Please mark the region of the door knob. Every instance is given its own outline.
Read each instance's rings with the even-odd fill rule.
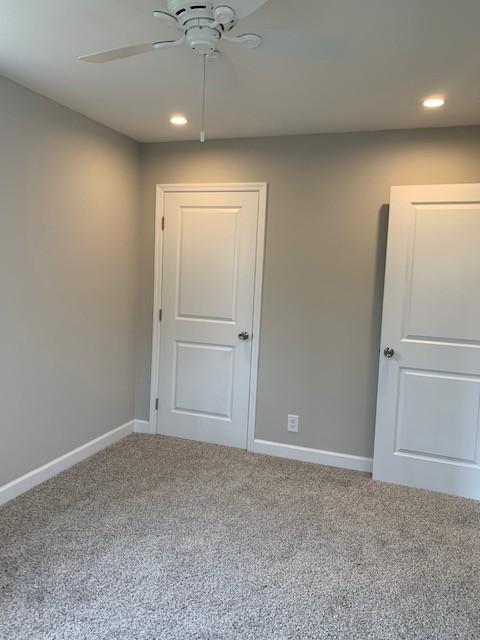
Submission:
[[[247,341],[249,338],[250,337],[248,332],[247,331],[243,331],[238,334],[238,338],[242,341]]]
[[[390,359],[395,355],[395,352],[393,348],[389,347],[388,347],[384,349],[384,354],[385,358]]]

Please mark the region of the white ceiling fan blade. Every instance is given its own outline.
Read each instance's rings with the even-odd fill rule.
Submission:
[[[143,43],[127,47],[99,52],[79,57],[79,60],[92,63],[101,63],[113,61],[146,53],[162,48],[176,45],[183,41],[183,40],[176,40],[153,43]]]
[[[164,21],[175,26],[178,24],[177,19],[175,16],[168,12],[163,10],[154,10],[153,13],[154,17],[156,18]]]
[[[242,19],[246,17],[256,11],[262,6],[269,0],[218,0],[215,2],[215,6],[220,7],[224,6],[229,7],[234,10],[236,20]]]
[[[229,43],[238,44],[248,49],[254,49],[260,46],[262,42],[262,38],[255,34],[243,34],[236,36],[230,36],[222,35],[222,39]]]

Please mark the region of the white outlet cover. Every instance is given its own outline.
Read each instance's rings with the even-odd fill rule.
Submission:
[[[298,432],[299,422],[299,417],[296,415],[288,415],[288,419],[287,426],[289,432],[293,432],[297,433]]]

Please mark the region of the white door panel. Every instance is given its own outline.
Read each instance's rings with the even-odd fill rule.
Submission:
[[[246,448],[247,436],[253,317],[259,200],[259,192],[203,191],[165,192],[164,213],[165,218],[162,298],[163,313],[160,336],[160,367],[158,396],[157,433]],[[239,333],[245,331],[251,336],[246,342],[239,339]]]
[[[174,359],[173,383],[174,396],[172,406],[172,410],[176,412],[184,412],[207,417],[222,418],[230,421],[232,416],[234,347],[195,343],[183,343],[176,340],[175,345],[176,352]]]
[[[378,393],[374,464],[374,478],[480,499],[480,194],[480,185],[441,185],[443,186],[393,187],[391,200]],[[396,352],[391,359],[385,358],[383,352],[389,346]]]
[[[235,321],[235,313],[237,268],[238,218],[241,211],[237,208],[228,208],[213,209],[181,207],[179,212],[180,218],[178,263],[179,267],[178,299],[177,304],[179,318],[196,318],[200,320],[220,320]]]
[[[412,280],[409,289],[410,296],[406,329],[407,337],[424,337],[440,341],[462,341],[479,342],[478,316],[478,297],[473,294],[479,286],[480,262],[480,252],[478,242],[479,206],[474,204],[462,205],[420,205],[416,206],[414,243],[410,268]],[[448,305],[444,297],[448,291]]]
[[[396,450],[400,452],[474,463],[478,461],[477,440],[480,393],[480,380],[452,374],[443,374],[418,370],[401,369],[398,405],[399,409],[397,421]]]

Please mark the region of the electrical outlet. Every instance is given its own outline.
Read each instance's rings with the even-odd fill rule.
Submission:
[[[296,415],[288,415],[288,419],[287,426],[289,432],[293,432],[297,433],[298,432],[299,424],[299,417]]]

